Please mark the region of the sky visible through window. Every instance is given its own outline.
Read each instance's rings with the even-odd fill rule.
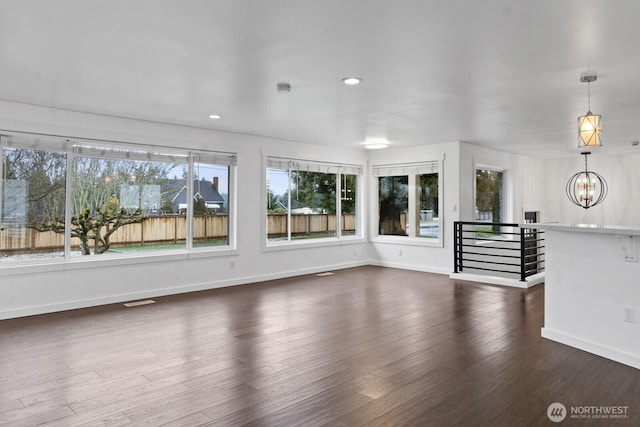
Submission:
[[[218,192],[222,194],[228,194],[228,167],[221,165],[196,164],[193,169],[198,180],[204,180],[212,182],[214,177],[218,177]],[[178,165],[169,172],[167,176],[170,180],[175,178],[181,179],[186,169],[186,165]]]
[[[282,195],[286,193],[288,189],[288,170],[282,169],[274,169],[270,168],[268,178],[268,188],[272,190],[273,194],[278,195]]]

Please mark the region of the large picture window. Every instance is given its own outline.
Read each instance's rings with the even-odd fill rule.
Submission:
[[[314,239],[339,238],[359,235],[357,212],[358,179],[362,169],[358,167],[321,163],[316,163],[270,157],[267,161],[266,176],[267,189],[266,212],[267,243],[274,243]]]
[[[378,212],[378,225],[377,232],[378,236],[397,236],[421,238],[427,240],[441,240],[441,197],[440,162],[435,161],[418,164],[390,165],[374,166],[373,173],[377,180]]]
[[[201,247],[229,247],[229,193],[230,171],[235,163],[235,155],[223,153],[195,153],[175,149],[95,141],[48,138],[44,145],[40,136],[3,136],[2,157],[2,203],[0,213],[0,261],[62,256],[111,255],[133,252],[140,253],[167,250],[189,250]],[[40,150],[20,147],[34,145],[47,148]]]

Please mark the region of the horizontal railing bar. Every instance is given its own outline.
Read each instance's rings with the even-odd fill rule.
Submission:
[[[506,258],[515,258],[520,259],[520,256],[511,255],[493,254],[489,254],[474,252],[468,252],[466,251],[462,253],[465,254],[469,254],[487,256],[497,257]]]
[[[514,243],[519,244],[521,240],[517,239],[499,239],[481,238],[477,238],[463,237],[460,239],[464,242],[470,241],[475,242],[493,242],[510,243]]]
[[[520,250],[520,241],[513,241],[509,243],[511,244],[505,245],[495,245],[494,242],[484,242],[480,244],[478,241],[469,242],[465,240],[464,242],[460,242],[460,246],[461,245],[465,247],[476,248],[492,248],[512,250]]]
[[[517,237],[512,237],[490,236],[492,237],[486,236],[479,236],[471,237],[461,236],[461,238],[466,239],[471,239],[479,241],[489,241],[512,242],[516,242],[520,240],[519,238],[520,234],[520,233],[513,233],[512,235]],[[502,234],[506,234],[508,233],[504,233]]]
[[[493,229],[489,230],[488,227],[484,229],[470,228],[463,228],[459,230],[466,233],[470,233],[472,232],[477,233],[498,234],[498,233],[503,234],[520,234],[520,232],[510,231],[504,230],[506,231],[495,231],[494,233]],[[509,226],[505,227],[500,227],[505,229],[507,228],[512,229],[518,227],[512,227]]]
[[[483,222],[479,222],[459,221],[455,221],[459,224],[464,225],[493,225],[509,227],[520,227],[520,224],[510,223],[499,223]]]
[[[544,252],[542,252],[536,251],[536,253],[530,254],[529,254],[524,255],[528,257],[537,256],[543,256],[544,254]],[[539,246],[541,247],[537,247],[525,248],[525,250],[542,249],[545,247],[543,246]]]
[[[478,248],[493,249],[505,250],[514,251],[520,251],[520,247],[503,247],[484,245],[475,245],[463,244],[459,246],[466,247]]]
[[[524,248],[525,250],[530,249],[540,249],[545,247],[545,245],[533,246],[526,246],[526,244]]]
[[[504,265],[511,266],[520,267],[520,263],[507,263],[491,261],[485,261],[472,259],[464,258],[461,260],[471,262],[477,262],[485,264],[500,265]]]
[[[490,234],[499,235],[516,235],[518,236],[522,233],[518,232],[498,232],[494,233],[490,233]],[[489,234],[489,232],[487,231],[467,230],[461,230],[462,233],[473,233],[477,234],[480,233],[484,233]],[[478,236],[479,239],[486,238],[483,236]]]
[[[539,257],[544,256],[544,253],[541,253],[536,251],[536,253],[529,254],[525,254],[524,257],[524,258],[528,258]]]
[[[479,230],[467,229],[460,229],[462,230],[458,230],[462,233],[473,233],[478,234],[482,233],[500,235],[515,235],[519,236],[521,233],[520,231],[514,232],[499,231],[499,232],[492,233],[488,231]],[[539,235],[544,233],[532,233],[524,231],[526,235]],[[483,236],[479,236],[479,238],[483,238]]]
[[[538,264],[542,264],[546,261],[545,260],[541,260],[539,261],[529,262],[525,263],[525,266],[529,266]]]
[[[479,270],[488,271],[500,272],[505,273],[520,274],[520,272],[507,270],[490,269],[488,268],[474,267],[464,266],[464,268]]]
[[[456,221],[457,224],[464,226],[485,226],[508,227],[515,227],[524,229],[531,230],[536,233],[544,233],[544,230],[540,230],[536,228],[529,228],[526,223],[521,224],[517,223],[501,223],[485,222],[463,221]]]

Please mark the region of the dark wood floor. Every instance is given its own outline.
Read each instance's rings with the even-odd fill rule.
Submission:
[[[116,305],[0,322],[0,424],[13,426],[54,425],[177,425],[335,426],[440,425],[504,426],[551,425],[545,411],[553,401],[567,406],[600,405],[628,406],[627,420],[589,420],[594,425],[640,425],[640,371],[539,337],[543,319],[543,286],[522,290],[449,280],[446,276],[376,267],[364,267],[338,271],[327,277],[308,276],[178,296],[156,298],[157,304],[132,308]],[[568,417],[562,424],[584,424]]]

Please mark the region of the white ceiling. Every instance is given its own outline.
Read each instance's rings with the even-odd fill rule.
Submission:
[[[596,73],[599,79],[591,85],[591,110],[603,116],[603,150],[631,151],[630,143],[640,139],[640,0],[537,0],[533,1],[485,0],[117,0],[0,0],[0,99],[73,110],[260,135],[358,149],[367,138],[387,138],[395,147],[455,141],[464,141],[509,151],[541,155],[575,154],[577,148],[576,120],[587,111],[587,84],[579,82],[581,74]],[[364,82],[352,88],[341,84],[342,77],[360,76]],[[291,94],[285,95],[276,92],[277,82],[291,83]],[[220,121],[207,118],[211,112],[224,115]]]

